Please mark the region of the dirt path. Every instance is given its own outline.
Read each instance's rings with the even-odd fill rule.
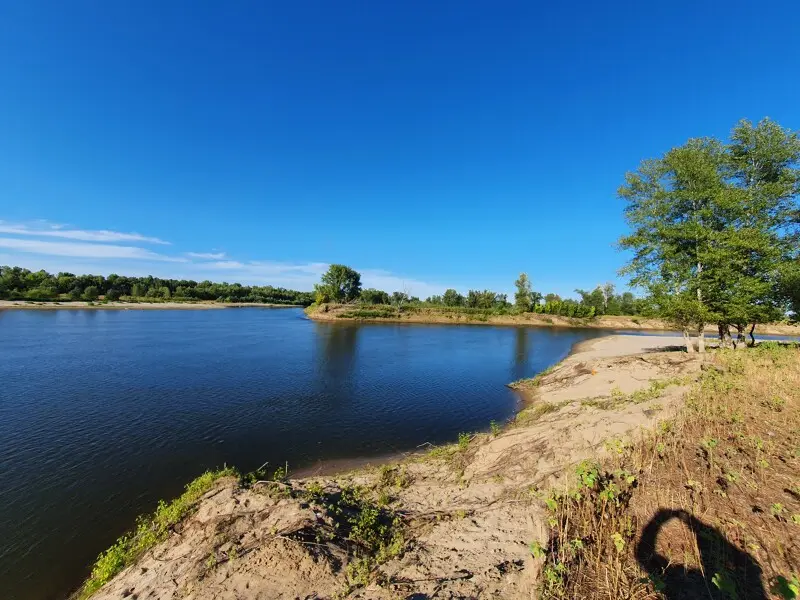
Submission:
[[[103,599],[322,598],[531,598],[536,587],[540,566],[529,550],[530,542],[547,540],[547,519],[538,491],[563,484],[568,467],[586,458],[597,458],[628,437],[675,412],[681,402],[683,385],[700,371],[701,361],[682,353],[666,351],[676,340],[668,336],[611,336],[583,344],[575,353],[543,377],[518,385],[532,399],[516,420],[496,435],[478,434],[468,441],[409,458],[399,464],[377,468],[364,467],[347,474],[241,487],[236,479],[221,480],[200,504],[199,510],[168,538],[100,590],[94,597]],[[376,561],[367,562],[350,541],[364,533],[352,527],[346,537],[340,526],[342,499],[353,492],[395,518],[391,551],[385,546]]]

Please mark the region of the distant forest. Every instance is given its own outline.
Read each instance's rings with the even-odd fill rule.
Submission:
[[[51,274],[43,270],[34,272],[24,268],[2,266],[0,270],[0,299],[40,301],[96,301],[102,299],[113,301],[126,299],[136,301],[213,301],[231,303],[264,303],[309,306],[313,301],[313,294],[271,286],[246,286],[236,283],[214,283],[210,281],[197,282],[192,280],[163,279],[151,276],[141,277],[131,277],[112,274],[107,277],[96,275],[76,275],[69,273]]]
[[[112,274],[106,277],[98,275],[52,274],[43,270],[33,271],[24,268],[3,266],[0,270],[0,299],[46,302],[67,301],[117,301],[121,300],[145,302],[184,301],[211,301],[229,303],[260,303],[308,306],[316,300],[329,301],[327,297],[315,297],[321,292],[304,292],[269,286],[249,286],[233,283],[198,282],[193,280],[163,279],[151,276],[133,277]],[[352,289],[342,284],[346,291],[333,293],[335,300],[367,305],[446,307],[450,310],[477,311],[505,314],[520,312],[533,312],[574,317],[591,317],[603,315],[637,315],[647,312],[642,301],[629,292],[617,294],[610,283],[590,291],[576,290],[581,300],[563,299],[557,294],[542,294],[532,291],[526,275],[522,274],[515,284],[517,289],[513,304],[506,295],[487,290],[470,290],[464,295],[453,289],[447,289],[442,296],[431,296],[423,301],[402,291],[390,293],[374,289],[361,289],[360,274],[340,265],[331,265],[331,271],[342,277],[354,279]]]
[[[637,315],[646,313],[647,304],[630,293],[616,294],[614,285],[610,283],[597,287],[591,291],[576,289],[581,300],[563,299],[558,295],[551,293],[545,295],[533,290],[529,277],[523,272],[514,283],[516,290],[513,303],[509,302],[507,295],[489,290],[469,290],[466,296],[453,289],[448,289],[441,295],[434,295],[423,301],[404,292],[395,291],[391,295],[384,291],[370,288],[362,289],[360,273],[345,265],[333,264],[322,277],[320,283],[315,286],[315,302],[320,305],[328,303],[342,303],[358,305],[386,305],[398,307],[445,308],[449,311],[476,312],[499,315],[506,314],[519,314],[529,312],[570,317],[589,318],[605,315]]]

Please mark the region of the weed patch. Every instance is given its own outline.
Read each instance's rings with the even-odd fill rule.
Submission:
[[[795,451],[800,444],[800,351],[781,344],[763,344],[745,351],[721,351],[713,355],[714,365],[689,387],[681,413],[633,443],[608,442],[609,458],[600,464],[581,463],[568,489],[541,497],[549,513],[550,537],[536,552],[545,560],[540,591],[543,599],[585,598],[591,600],[625,598],[637,600],[687,597],[767,599],[769,590],[778,597],[790,598],[792,584],[800,570],[800,532],[793,515],[800,515],[800,494],[794,492],[800,470],[800,458]],[[657,397],[667,386],[688,383],[679,379],[653,383],[639,393],[585,401],[587,405],[610,409],[622,402],[643,402]]]
[[[402,553],[405,542],[402,522],[399,516],[372,500],[368,490],[359,486],[344,486],[339,489],[329,491],[310,486],[306,490],[306,497],[308,501],[320,507],[331,520],[332,528],[328,533],[328,537],[341,540],[350,558],[346,572],[349,589],[365,586],[371,581],[376,567],[389,559]],[[391,469],[387,473],[386,479],[397,485],[397,473],[388,474]]]

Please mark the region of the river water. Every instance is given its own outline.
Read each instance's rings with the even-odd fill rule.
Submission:
[[[323,323],[309,321],[299,309],[244,308],[223,310],[78,310],[0,311],[0,598],[19,600],[62,599],[83,580],[94,557],[134,523],[136,515],[153,510],[159,499],[177,496],[186,482],[208,469],[231,464],[246,472],[268,461],[273,468],[288,463],[291,473],[331,461],[378,456],[415,449],[419,444],[453,441],[459,433],[487,429],[491,420],[501,422],[514,415],[519,400],[504,384],[519,378],[529,377],[564,358],[574,343],[605,334],[595,330],[479,326]]]

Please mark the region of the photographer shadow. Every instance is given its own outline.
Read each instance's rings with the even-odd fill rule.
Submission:
[[[719,599],[735,597],[751,600],[767,600],[768,596],[762,584],[762,569],[750,554],[735,547],[717,529],[706,524],[683,510],[660,509],[644,529],[636,549],[636,557],[639,563],[650,575],[652,580],[668,600],[686,600],[698,598],[708,598]],[[702,569],[673,563],[656,551],[657,536],[662,528],[673,519],[681,521],[694,535],[699,552]]]

